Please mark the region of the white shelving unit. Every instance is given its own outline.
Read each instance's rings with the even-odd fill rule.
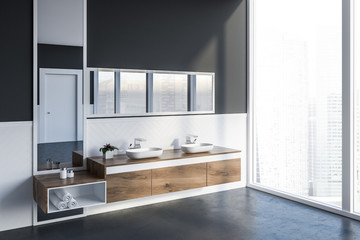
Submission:
[[[56,212],[88,207],[100,205],[106,203],[106,181],[100,181],[102,182],[87,183],[60,187],[52,188],[48,188],[48,196],[58,189],[64,189],[69,192],[78,203],[78,206],[75,208],[68,208],[61,210],[57,209],[51,202],[49,196],[47,199],[48,213],[52,213]]]
[[[34,198],[35,201],[44,213],[52,213],[62,211],[71,210],[67,208],[63,210],[60,210],[52,204],[49,198],[56,190],[60,189],[64,189],[69,192],[78,203],[78,207],[70,209],[83,208],[100,205],[106,203],[106,182],[104,178],[100,178],[92,174],[87,171],[78,171],[73,178],[61,179],[59,177],[59,173],[53,174],[49,174],[37,175],[33,176],[33,180]]]

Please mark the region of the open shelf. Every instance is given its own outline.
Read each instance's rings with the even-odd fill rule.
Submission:
[[[49,197],[47,199],[47,205],[48,207],[47,212],[50,213],[62,211],[71,210],[78,208],[81,208],[94,206],[104,204],[106,203],[106,182],[105,181],[101,182],[91,183],[74,185],[65,187],[51,188],[48,189],[48,196],[54,191],[58,189],[66,189],[73,197],[78,203],[78,206],[74,208],[68,208],[60,210],[55,207],[50,201]]]
[[[34,176],[34,199],[42,210],[46,213],[52,213],[94,206],[104,204],[106,203],[106,181],[103,179],[92,175],[86,171],[81,171],[79,172],[75,172],[75,177],[62,180],[63,179],[59,179],[59,174],[52,174],[40,175]],[[50,201],[49,197],[56,189],[64,189],[69,192],[78,203],[78,206],[75,208],[68,208],[61,210],[57,209]]]

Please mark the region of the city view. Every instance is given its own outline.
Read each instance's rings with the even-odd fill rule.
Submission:
[[[279,0],[279,4],[294,11],[288,11],[271,19],[264,17],[268,14],[266,5],[271,4],[261,0],[259,5],[255,5],[256,12],[255,27],[255,44],[254,87],[255,91],[254,102],[254,125],[255,181],[262,185],[282,191],[302,196],[325,203],[342,207],[342,88],[341,69],[341,12],[337,7],[341,2],[329,4],[329,8],[320,20],[315,9],[326,2],[316,1],[319,5],[312,10],[302,3],[294,6],[287,2]],[[279,18],[292,20],[279,22]],[[307,18],[300,17],[306,12]]]

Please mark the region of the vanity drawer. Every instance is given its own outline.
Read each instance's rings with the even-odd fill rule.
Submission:
[[[207,186],[209,186],[233,182],[242,180],[241,179],[241,160],[239,157],[238,159],[222,160],[223,161],[208,162],[207,165]]]
[[[143,171],[138,171],[122,173],[108,175],[106,176],[107,186],[107,201],[108,203],[137,198],[151,196],[151,170],[145,170]]]
[[[166,193],[179,191],[196,188],[205,187],[206,185],[206,163],[198,163],[200,164],[195,164],[164,168],[154,169],[152,171],[152,195],[162,194]]]

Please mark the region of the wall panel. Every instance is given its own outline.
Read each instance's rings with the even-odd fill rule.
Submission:
[[[132,69],[163,70],[194,71],[216,72],[216,113],[246,113],[246,67],[247,48],[246,41],[247,37],[246,0],[241,0],[209,1],[199,0],[171,1],[161,0],[143,1],[89,0],[87,12],[87,25],[88,67],[102,67]]]
[[[1,31],[0,46],[0,58],[1,74],[0,80],[1,84],[0,91],[0,122],[15,121],[32,121],[32,117],[33,101],[32,97],[33,91],[33,84],[32,80],[33,76],[33,29],[32,25],[33,13],[33,6],[32,1],[26,0],[15,0],[2,3],[0,10],[0,27]]]
[[[32,184],[32,122],[4,122],[0,124],[0,149],[1,155],[0,161],[2,168],[2,172],[6,176],[1,177],[0,186],[0,231],[23,227],[32,225],[32,206],[33,201]]]

